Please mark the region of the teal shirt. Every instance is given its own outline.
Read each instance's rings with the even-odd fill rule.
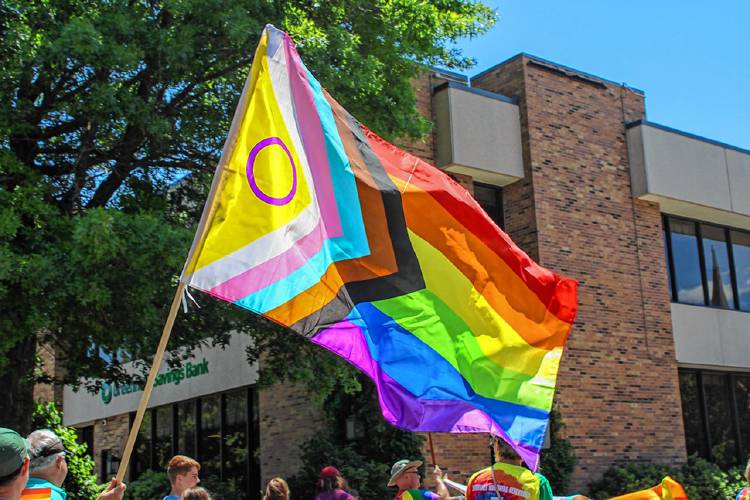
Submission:
[[[27,483],[26,488],[34,489],[39,488],[51,488],[51,500],[66,500],[67,494],[65,491],[52,483],[44,479],[30,477]]]

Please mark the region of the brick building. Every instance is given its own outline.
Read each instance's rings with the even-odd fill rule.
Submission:
[[[647,122],[644,92],[522,53],[470,79],[450,72],[432,71],[415,82],[419,109],[436,124],[431,136],[407,149],[453,174],[531,257],[558,273],[579,280],[580,309],[561,364],[556,402],[578,460],[573,484],[580,489],[617,461],[650,460],[674,464],[685,461],[688,453],[698,453],[723,465],[739,464],[750,450],[750,152]],[[291,386],[255,393],[254,370],[245,378],[232,377],[237,361],[220,360],[221,354],[201,353],[221,381],[198,386],[199,379],[183,381],[184,394],[155,395],[133,470],[157,466],[173,451],[195,452],[220,477],[247,471],[251,487],[275,475],[289,476],[298,469],[297,446],[315,432],[317,418],[304,392]],[[67,390],[63,396],[67,422],[85,428],[103,473],[124,441],[134,393],[117,396],[132,399],[119,410],[100,411],[104,401]],[[434,435],[437,461],[459,481],[487,463],[486,435]],[[227,462],[226,440],[231,438],[245,446],[244,463]]]

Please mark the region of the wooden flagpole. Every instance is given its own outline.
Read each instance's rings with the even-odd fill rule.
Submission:
[[[116,477],[117,483],[121,483],[125,476],[132,452],[153,387],[155,379],[162,361],[180,303],[182,294],[185,288],[185,283],[180,281],[177,287],[176,291],[167,320],[164,326],[162,334],[140,402],[120,463]]]
[[[433,467],[437,466],[434,449],[432,437],[432,433],[428,431],[428,442],[430,450],[431,458]]]
[[[166,348],[186,285],[181,278],[174,296],[171,306],[143,393],[121,459],[116,478],[117,483],[121,483],[125,477],[134,446],[153,387],[155,379],[161,365]],[[185,268],[188,266],[208,226],[208,220],[215,198],[220,186],[220,175],[226,163],[228,152],[233,148],[247,103],[252,74],[252,67],[246,79],[231,125],[214,178],[208,198],[204,208],[194,240],[187,258]]]

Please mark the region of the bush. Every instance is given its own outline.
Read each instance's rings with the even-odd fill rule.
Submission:
[[[165,473],[152,470],[144,470],[138,477],[138,479],[128,483],[125,495],[126,499],[138,500],[150,498],[155,499],[162,498],[170,493],[170,485]]]
[[[69,498],[84,499],[94,499],[104,487],[97,485],[97,478],[94,472],[95,466],[94,462],[87,452],[87,444],[78,442],[76,430],[71,427],[67,427],[62,424],[62,413],[53,402],[43,403],[39,402],[36,406],[32,418],[33,429],[49,429],[57,435],[65,448],[70,454],[67,459],[68,467],[68,474],[64,486]]]
[[[576,464],[576,460],[572,446],[569,441],[561,437],[561,433],[564,428],[559,412],[553,410],[550,415],[549,427],[551,447],[541,452],[540,471],[549,481],[553,492],[560,494],[567,491]]]
[[[692,454],[683,466],[679,467],[656,464],[648,462],[636,462],[615,466],[606,471],[601,480],[590,484],[590,496],[594,498],[606,498],[652,487],[660,483],[665,476],[669,475],[684,487],[689,498],[701,499],[706,498],[733,498],[746,484],[740,469],[725,471],[714,464]]]

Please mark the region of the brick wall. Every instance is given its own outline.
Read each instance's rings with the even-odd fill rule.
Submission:
[[[526,179],[505,189],[506,224],[512,237],[545,266],[579,281],[580,309],[559,371],[557,402],[579,461],[575,476],[576,488],[596,478],[617,460],[649,459],[670,463],[685,461],[685,447],[658,205],[634,199],[631,191],[624,122],[644,116],[643,96],[635,91],[555,67],[548,67],[526,57],[519,57],[472,82],[479,87],[520,98]]]
[[[38,342],[37,347],[37,353],[42,363],[41,368],[44,373],[52,377],[59,377],[63,375],[61,365],[56,362],[56,358],[54,352],[50,346]],[[63,386],[57,384],[46,384],[36,383],[33,388],[33,400],[36,402],[56,402],[60,407],[62,403]]]
[[[102,465],[102,450],[111,450],[111,454],[118,457],[122,457],[122,453],[128,437],[129,429],[129,415],[128,413],[94,421],[94,459],[96,466],[95,473],[99,476]]]
[[[259,415],[261,482],[263,489],[270,478],[278,476],[287,479],[298,472],[301,462],[299,456],[301,452],[299,447],[306,442],[317,432],[321,425],[321,420],[319,411],[304,388],[289,384],[278,384],[270,388],[259,391]]]

